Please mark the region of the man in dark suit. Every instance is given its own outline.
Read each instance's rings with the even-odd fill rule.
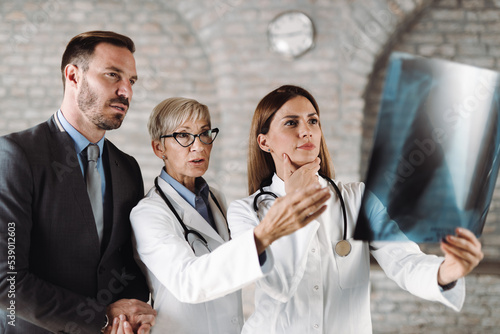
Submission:
[[[147,302],[149,294],[145,280],[134,261],[131,243],[129,212],[143,196],[143,182],[139,167],[135,159],[119,150],[104,137],[106,130],[119,128],[128,109],[132,94],[132,86],[137,79],[134,56],[135,45],[128,37],[111,32],[95,31],[78,35],[70,41],[63,56],[61,68],[65,90],[61,107],[49,120],[30,129],[0,137],[0,333],[111,333],[116,333],[118,326],[128,332],[134,331],[147,333],[154,322],[155,312]],[[96,144],[99,149],[97,161],[94,165],[98,172],[97,202],[87,189],[90,166],[87,160],[88,144]],[[111,321],[120,316],[123,321],[113,327]]]

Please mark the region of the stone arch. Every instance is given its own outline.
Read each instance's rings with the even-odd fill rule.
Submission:
[[[408,1],[380,1],[376,6],[364,7],[358,4],[356,10],[361,13],[353,16],[356,25],[350,40],[343,40],[340,48],[347,66],[346,74],[343,81],[342,94],[347,104],[344,110],[352,113],[355,109],[362,114],[355,118],[360,120],[362,131],[359,144],[360,149],[359,160],[359,177],[364,180],[372,143],[372,139],[375,123],[373,115],[373,108],[378,109],[378,105],[374,106],[369,98],[373,96],[372,92],[377,81],[374,76],[385,61],[401,36],[419,17],[423,10],[431,4],[434,0],[425,0],[412,2]],[[353,87],[359,88],[353,92]]]
[[[400,31],[412,21],[432,0],[402,1],[394,1],[374,0],[368,4],[348,1],[341,5],[329,5],[327,13],[320,13],[319,6],[297,3],[294,8],[302,8],[316,16],[317,20],[328,22],[327,14],[330,10],[339,9],[346,12],[338,22],[329,22],[330,35],[339,34],[341,43],[333,46],[335,55],[325,54],[322,59],[316,59],[316,64],[329,61],[330,65],[322,65],[338,78],[339,85],[330,89],[327,95],[319,96],[320,104],[327,105],[327,115],[323,114],[324,131],[328,129],[326,139],[337,161],[353,160],[353,154],[357,161],[353,164],[340,164],[339,173],[344,179],[358,180],[362,172],[360,165],[363,160],[363,131],[359,131],[364,121],[365,96],[368,90],[369,78],[377,62],[397,39],[398,34],[395,30]],[[214,84],[216,104],[224,113],[219,120],[227,134],[227,138],[237,138],[242,136],[241,129],[233,126],[237,121],[235,117],[245,117],[249,118],[258,100],[254,96],[262,96],[269,90],[254,88],[255,83],[240,83],[241,77],[258,80],[258,74],[250,76],[228,56],[233,46],[241,50],[242,60],[247,62],[247,67],[258,71],[262,69],[261,64],[256,58],[269,57],[263,48],[245,44],[238,41],[233,43],[232,36],[227,35],[227,29],[240,30],[238,18],[245,22],[254,19],[256,24],[262,26],[262,21],[271,19],[278,8],[272,4],[267,5],[269,14],[266,18],[251,11],[253,7],[240,0],[223,1],[216,0],[202,4],[195,1],[180,1],[169,5],[175,8],[191,26],[207,55]],[[240,190],[245,186],[246,168],[246,140],[242,140],[236,149],[232,141],[222,139],[217,143],[224,153],[224,159],[212,181],[227,192],[228,197],[245,195]],[[266,64],[272,71],[279,63],[282,71],[295,70],[294,64],[278,62],[274,59],[267,59]],[[278,73],[275,81],[291,79],[282,73]],[[241,39],[248,38],[249,30],[241,29]],[[314,79],[302,79],[309,85],[315,86]],[[244,53],[249,50],[254,58],[245,58]],[[238,100],[238,95],[250,94]],[[252,41],[247,44],[253,43],[257,37],[251,36]],[[249,85],[254,92],[247,93]],[[263,88],[270,84],[263,82]],[[244,113],[234,117],[236,112]],[[261,39],[259,43],[267,42]]]

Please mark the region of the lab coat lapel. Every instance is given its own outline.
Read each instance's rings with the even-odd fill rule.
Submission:
[[[228,227],[225,216],[226,210],[224,203],[223,204],[218,196],[217,199],[221,207],[220,209],[212,198],[213,197],[209,196],[209,201],[210,207],[215,224],[219,235],[225,241],[229,241],[230,237]],[[224,209],[224,214],[220,211]]]
[[[183,198],[178,194],[176,190],[165,181],[159,177],[158,183],[161,188],[167,197],[171,200],[173,207],[174,207],[184,223],[188,228],[197,231],[203,235],[216,241],[219,243],[223,243],[224,241],[221,237],[199,213]]]

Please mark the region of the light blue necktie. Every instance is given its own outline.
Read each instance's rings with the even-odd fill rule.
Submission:
[[[99,172],[97,168],[97,162],[99,155],[99,147],[94,144],[89,144],[87,147],[87,157],[88,161],[87,170],[86,180],[87,186],[87,190],[91,204],[95,220],[98,235],[100,244],[102,242],[104,226],[103,221],[103,206],[101,184],[101,178]]]

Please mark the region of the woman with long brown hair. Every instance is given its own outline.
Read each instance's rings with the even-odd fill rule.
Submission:
[[[310,187],[302,193],[293,193],[275,204],[258,227],[233,238],[226,222],[226,206],[223,194],[209,185],[202,177],[208,169],[212,149],[219,130],[212,127],[208,106],[190,98],[174,97],[164,100],[156,106],[151,114],[148,124],[153,152],[162,162],[162,167],[153,187],[132,211],[130,216],[137,262],[144,273],[151,291],[153,305],[158,314],[152,333],[196,334],[201,333],[217,333],[240,334],[244,319],[242,307],[241,288],[266,274],[273,266],[272,254],[267,255],[266,249],[273,241],[302,227],[321,214],[325,209],[323,204],[330,196],[328,192]],[[287,207],[293,207],[286,215],[280,213]]]
[[[448,236],[441,247],[446,256],[438,257],[423,254],[414,242],[369,243],[352,239],[365,184],[359,182],[345,184],[331,180],[333,176],[333,167],[321,129],[319,108],[313,96],[303,88],[288,85],[276,89],[263,98],[256,108],[252,123],[249,144],[248,179],[250,197],[231,203],[228,213],[229,225],[234,237],[256,227],[276,198],[292,193],[308,185],[320,183],[321,187],[330,189],[331,194],[326,211],[305,227],[274,242],[269,248],[274,257],[274,268],[264,277],[259,279],[256,284],[255,311],[244,325],[243,333],[371,333],[369,278],[369,252],[374,256],[389,277],[413,294],[429,300],[438,301],[456,310],[462,307],[465,291],[462,277],[469,273],[483,257],[480,243],[470,231],[459,228],[456,236]]]

